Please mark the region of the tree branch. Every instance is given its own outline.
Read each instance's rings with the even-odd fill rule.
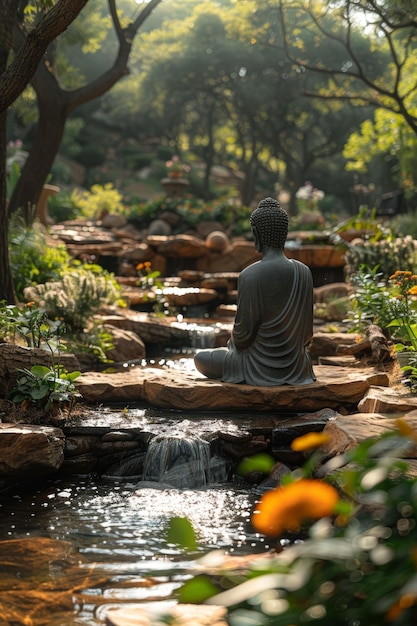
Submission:
[[[408,27],[416,28],[411,19],[396,22],[390,19],[387,13],[383,11],[376,1],[370,0],[363,5],[355,3],[355,10],[371,11],[379,18],[373,23],[374,27],[384,33],[384,38],[388,43],[391,61],[394,68],[391,87],[385,87],[386,82],[382,83],[373,79],[367,74],[364,66],[356,55],[352,45],[351,36],[352,23],[350,13],[350,2],[347,2],[347,11],[345,15],[346,32],[344,38],[326,29],[321,15],[317,16],[310,0],[308,14],[314,25],[323,36],[340,44],[346,52],[355,69],[343,69],[314,65],[307,60],[293,54],[290,47],[283,0],[279,1],[280,22],[283,35],[284,49],[288,59],[307,70],[319,74],[325,74],[335,79],[342,77],[344,81],[349,78],[360,82],[365,88],[363,92],[354,94],[346,90],[345,94],[336,93],[324,95],[315,91],[306,91],[304,95],[321,99],[355,101],[383,108],[401,115],[413,132],[417,133],[417,118],[406,105],[406,99],[412,95],[409,88],[405,94],[400,93],[400,85],[403,80],[403,69],[408,57],[408,49],[412,42],[414,34],[407,37],[407,44],[404,50],[404,57],[400,60],[394,41],[395,33],[399,30]]]
[[[160,4],[162,0],[150,0],[135,20],[130,23],[126,28],[122,28],[118,16],[115,0],[108,0],[109,9],[115,30],[119,43],[118,53],[114,62],[113,66],[87,85],[68,93],[69,112],[79,106],[99,97],[108,91],[120,78],[130,73],[127,65],[134,39],[138,30],[142,24],[155,8]]]
[[[46,13],[40,21],[28,34],[23,45],[16,54],[12,62],[0,77],[0,112],[6,110],[17,98],[22,92],[30,81],[36,70],[48,45],[71,24],[89,0],[59,0],[56,4]]]

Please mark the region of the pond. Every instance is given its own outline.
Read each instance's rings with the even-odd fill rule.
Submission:
[[[10,619],[10,623],[23,623],[22,612],[33,620],[24,623],[37,625],[44,624],[56,626],[90,626],[104,623],[106,611],[117,605],[165,600],[174,597],[175,591],[190,575],[190,569],[201,556],[214,550],[220,550],[232,555],[243,555],[271,550],[266,540],[252,531],[250,519],[256,496],[248,489],[233,484],[215,485],[203,489],[139,488],[133,483],[78,477],[70,479],[45,479],[34,486],[28,485],[2,498],[0,505],[1,524],[0,538],[7,553],[6,563],[0,559],[1,576],[0,597],[4,598],[2,617]],[[174,517],[188,517],[197,535],[198,548],[190,553],[168,540],[169,520]],[[9,592],[21,589],[14,604]],[[16,611],[22,621],[15,621]],[[46,539],[57,543],[44,544]]]
[[[28,626],[95,626],[105,623],[107,613],[112,607],[175,600],[176,590],[189,578],[201,557],[218,551],[231,557],[262,553],[275,548],[262,536],[254,532],[250,520],[258,495],[251,485],[234,478],[220,465],[212,466],[208,474],[213,481],[200,488],[180,488],[158,483],[140,480],[141,476],[119,477],[104,474],[51,477],[23,485],[0,497],[0,624],[24,624]],[[146,407],[101,406],[98,411],[82,417],[82,427],[132,428],[160,437],[209,439],[220,430],[233,436],[255,423],[259,427],[271,427],[271,415],[250,412],[246,415],[161,411]],[[196,533],[197,547],[190,552],[168,538],[170,520],[177,517],[188,519]],[[189,369],[191,357],[184,352],[166,359],[170,368]],[[68,426],[77,428],[78,418],[68,419]]]

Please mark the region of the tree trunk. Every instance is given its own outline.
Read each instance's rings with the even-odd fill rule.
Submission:
[[[64,94],[43,95],[38,92],[39,117],[34,140],[28,157],[10,201],[9,208],[9,215],[20,208],[24,215],[30,214],[32,208],[38,201],[44,184],[50,172],[61,142],[68,113],[68,105]],[[29,218],[25,221],[30,225]]]
[[[0,113],[0,301],[6,301],[6,303],[14,303],[16,300],[14,292],[10,267],[8,243],[8,216],[6,196],[6,122],[7,112],[4,111]]]
[[[245,174],[245,178],[242,186],[241,195],[241,201],[244,206],[250,206],[254,198],[255,194],[255,187],[258,171],[258,163],[255,156],[251,161],[244,170]]]
[[[0,110],[0,301],[5,301],[9,303],[15,302],[15,296],[12,281],[10,267],[8,247],[8,220],[6,188],[7,184],[6,157],[6,147],[7,109]],[[0,18],[0,74],[6,72],[11,44],[11,35],[13,22],[16,16],[17,4],[11,0],[3,1]]]

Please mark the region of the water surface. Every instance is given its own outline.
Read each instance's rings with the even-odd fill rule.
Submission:
[[[158,487],[137,489],[135,484],[78,477],[70,480],[44,480],[35,487],[28,485],[2,498],[0,505],[0,541],[10,541],[7,567],[0,561],[0,567],[3,571],[0,591],[21,588],[19,604],[21,610],[23,596],[29,599],[25,614],[31,616],[33,625],[47,624],[58,626],[90,626],[103,623],[106,611],[115,605],[172,599],[176,590],[188,576],[198,557],[218,548],[230,555],[241,555],[268,550],[270,546],[251,529],[250,518],[255,498],[248,490],[231,484],[192,490]],[[197,535],[198,548],[190,553],[167,540],[167,529],[171,517],[188,517]],[[38,562],[40,571],[45,550],[43,542],[47,539],[71,545],[71,559],[58,554],[50,558],[41,574],[36,571]],[[69,593],[72,602],[55,606],[48,593],[56,587]],[[36,595],[36,611],[31,604],[32,587],[38,590],[47,589],[40,598]],[[25,542],[30,542],[30,549],[35,551],[35,557],[24,558]],[[39,553],[36,559],[36,542],[39,542]],[[89,601],[79,599],[87,593]],[[18,563],[11,568],[14,556]]]

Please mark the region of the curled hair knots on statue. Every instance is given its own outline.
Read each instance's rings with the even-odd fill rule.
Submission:
[[[285,210],[280,205],[278,201],[270,197],[260,200],[257,208],[253,212],[250,217],[250,222],[252,227],[257,233],[261,244],[267,247],[284,249],[284,247],[288,232],[288,216]]]

